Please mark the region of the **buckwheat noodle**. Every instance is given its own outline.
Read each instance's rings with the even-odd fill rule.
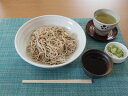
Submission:
[[[64,63],[69,57],[76,49],[77,45],[75,38],[69,34],[65,28],[56,26],[43,26],[39,28],[34,31],[31,36],[30,41],[27,47],[27,51],[30,55],[33,60],[46,64],[50,64],[51,65]]]

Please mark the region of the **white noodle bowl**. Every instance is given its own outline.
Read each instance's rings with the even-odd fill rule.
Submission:
[[[63,16],[55,15],[43,15],[45,16],[40,16],[32,19],[23,24],[19,29],[16,34],[15,39],[15,48],[20,57],[24,60],[30,64],[31,64],[38,67],[45,68],[55,68],[64,66],[69,64],[75,60],[80,56],[84,49],[86,44],[86,38],[85,33],[84,31],[78,23],[71,19]],[[70,58],[65,61],[65,62],[61,64],[53,65],[42,63],[44,64],[37,62],[33,61],[27,53],[26,55],[26,47],[28,46],[28,42],[32,34],[33,30],[34,30],[42,26],[45,26],[43,25],[48,25],[48,26],[52,25],[57,26],[61,26],[69,30],[70,33],[75,35],[75,37],[77,41],[78,42],[77,47],[75,51],[70,57]],[[84,24],[83,28],[85,26]],[[84,22],[83,20],[82,22]]]

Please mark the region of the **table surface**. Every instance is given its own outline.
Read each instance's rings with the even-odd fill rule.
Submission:
[[[101,8],[105,8],[110,9],[114,11],[120,15],[121,19],[119,25],[121,29],[121,31],[126,42],[128,45],[128,37],[127,39],[128,34],[127,30],[128,22],[127,24],[128,18],[128,11],[127,13],[128,5],[128,0],[0,0],[0,18],[31,18],[42,15],[51,14],[63,15],[68,17],[87,18],[93,17],[93,15],[94,11]]]

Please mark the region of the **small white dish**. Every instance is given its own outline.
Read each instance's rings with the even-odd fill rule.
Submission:
[[[21,26],[17,33],[15,37],[15,47],[17,52],[21,58],[30,64],[43,68],[54,68],[61,67],[65,65],[69,64],[79,57],[80,55],[83,51],[85,47],[86,43],[86,38],[85,33],[84,31],[78,23],[71,19],[63,16],[55,15],[43,15],[45,16],[40,16],[32,19],[27,22]],[[27,55],[26,51],[26,47],[29,41],[31,35],[33,31],[34,30],[44,25],[52,25],[64,27],[68,29],[71,33],[71,34],[75,35],[78,43],[77,45],[77,49],[75,51],[66,62],[62,64],[54,65],[42,64],[34,61]]]
[[[127,59],[128,55],[128,51],[127,47],[122,44],[118,42],[111,42],[109,43],[105,46],[105,50],[104,50],[112,59],[113,63],[121,63],[125,61]],[[115,56],[112,55],[112,57],[109,53],[107,49],[109,45],[110,46],[113,45],[114,45],[121,49],[124,53],[124,56],[119,58]]]

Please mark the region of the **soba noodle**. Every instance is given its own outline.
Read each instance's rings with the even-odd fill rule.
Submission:
[[[52,65],[56,64],[60,64],[65,62],[69,57],[76,49],[77,45],[75,38],[69,34],[65,28],[56,26],[43,26],[39,28],[34,31],[31,36],[30,41],[27,47],[27,51],[30,55],[33,60],[43,63]]]

